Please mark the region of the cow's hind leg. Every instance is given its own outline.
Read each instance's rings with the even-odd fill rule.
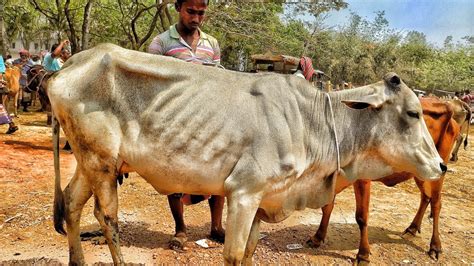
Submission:
[[[64,191],[65,211],[65,217],[67,228],[67,233],[69,248],[70,260],[70,264],[77,265],[84,264],[84,258],[80,240],[80,220],[83,207],[92,194],[89,184],[78,168],[77,168],[74,176]]]
[[[102,181],[96,183],[93,189],[94,194],[96,198],[96,204],[94,214],[99,222],[100,224],[110,250],[114,264],[123,264],[124,262],[120,247],[118,224],[118,205],[117,182],[116,178],[111,178],[110,175],[103,175],[95,178]]]

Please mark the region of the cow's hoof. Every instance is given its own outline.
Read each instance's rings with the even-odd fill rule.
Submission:
[[[429,249],[428,254],[433,260],[438,261],[441,257],[441,255],[442,251],[440,249],[434,248],[430,248],[430,251]]]
[[[312,237],[306,241],[306,245],[311,248],[315,248],[315,249],[320,247],[324,241],[325,240],[322,240],[314,236]]]
[[[450,161],[455,162],[457,162],[458,158],[454,156],[450,158]]]
[[[368,265],[370,264],[370,260],[367,258],[368,259],[362,258],[358,256],[354,263],[356,265]]]
[[[177,234],[170,240],[169,244],[169,248],[175,251],[180,252],[185,252],[186,250],[185,246],[183,245],[186,243],[187,239],[186,235],[178,234]]]
[[[412,236],[416,236],[417,232],[420,233],[421,233],[421,229],[416,227],[417,226],[411,225],[404,231],[403,235],[407,235],[408,234]]]
[[[211,231],[210,236],[209,234],[209,239],[219,243],[224,243],[225,239],[225,230],[221,229],[222,230]]]

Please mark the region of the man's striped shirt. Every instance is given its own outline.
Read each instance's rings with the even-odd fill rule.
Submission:
[[[217,40],[213,37],[199,30],[200,38],[195,53],[192,49],[190,45],[185,42],[178,32],[175,25],[170,26],[169,30],[160,34],[154,38],[148,48],[148,52],[150,53],[174,57],[187,62],[202,64],[220,64],[220,49]]]

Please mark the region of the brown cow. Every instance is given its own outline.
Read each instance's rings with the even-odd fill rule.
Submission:
[[[14,108],[13,112],[16,118],[17,116],[18,118],[18,100],[20,89],[19,80],[21,75],[21,71],[18,67],[15,66],[11,67],[7,67],[4,75],[6,83],[6,86],[10,92],[7,94],[2,95],[2,103],[6,110],[9,114],[11,113],[8,108],[9,99],[11,98],[14,100],[13,105],[14,103]]]
[[[433,232],[430,247],[429,254],[433,259],[438,259],[441,248],[441,243],[438,230],[441,205],[441,191],[444,179],[444,175],[438,181],[423,181],[411,174],[405,173],[397,173],[378,180],[388,186],[393,186],[414,177],[414,179],[421,193],[421,199],[419,208],[410,226],[406,229],[404,233],[409,233],[413,235],[420,231],[423,216],[428,205],[431,204],[431,213],[433,217]],[[458,124],[452,119],[453,113],[450,105],[435,98],[422,98],[421,102],[423,110],[423,116],[429,131],[436,145],[437,150],[445,162],[447,162],[452,148],[460,129]],[[360,240],[359,251],[357,255],[357,262],[368,262],[369,258],[370,250],[368,238],[368,220],[371,180],[359,180],[353,183],[354,191],[356,198],[356,213],[355,217],[360,229]],[[318,248],[324,240],[326,236],[329,219],[334,205],[334,201],[322,208],[323,214],[320,225],[316,234],[307,241],[307,245]],[[348,180],[338,177],[336,185],[336,194],[340,192],[351,185]]]
[[[459,135],[456,140],[456,144],[452,152],[452,156],[450,160],[456,162],[458,158],[457,154],[459,150],[461,144],[464,139],[464,149],[466,149],[468,144],[468,138],[469,132],[470,122],[472,115],[472,113],[469,105],[463,101],[457,99],[448,101],[453,110],[453,118],[460,126],[461,131]],[[463,136],[465,133],[465,137]]]

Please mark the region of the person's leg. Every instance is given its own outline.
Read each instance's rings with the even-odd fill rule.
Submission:
[[[169,247],[174,250],[179,250],[179,251],[183,250],[184,245],[187,240],[186,231],[186,226],[184,222],[183,213],[184,211],[183,204],[181,200],[181,194],[172,194],[167,196],[169,204],[175,223],[175,234],[173,238],[169,241]]]
[[[211,227],[210,238],[220,243],[224,243],[225,237],[225,231],[222,226],[222,215],[224,206],[225,198],[224,196],[218,196],[214,195],[208,200],[209,204],[211,213]]]

